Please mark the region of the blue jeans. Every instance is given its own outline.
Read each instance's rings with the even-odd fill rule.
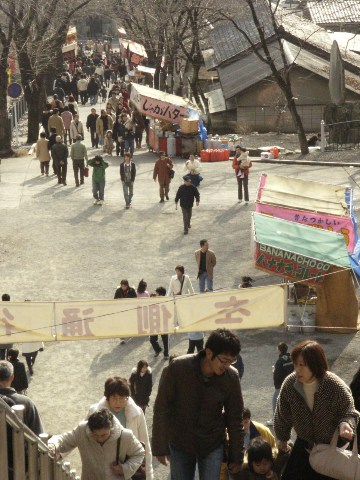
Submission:
[[[213,279],[209,278],[207,272],[204,272],[200,274],[198,278],[199,280],[199,285],[200,293],[204,293],[205,291],[205,283],[206,281],[207,288],[209,291],[213,291]]]
[[[88,96],[90,97],[90,105],[96,105],[97,101],[97,95],[92,95]]]
[[[97,182],[93,181],[92,184],[93,197],[98,200],[104,200],[104,193],[105,185],[105,181],[101,182]]]
[[[223,445],[221,445],[215,449],[204,458],[199,458],[194,455],[174,448],[170,445],[170,464],[171,480],[194,480],[195,474],[196,464],[198,464],[199,476],[199,480],[219,480],[224,451],[223,450]]]
[[[124,182],[123,183],[123,192],[126,205],[127,206],[129,206],[131,203],[133,195],[133,182],[128,183]]]
[[[127,138],[129,139],[125,139],[125,152],[129,152],[130,151],[131,156],[133,156],[134,150],[134,138]]]
[[[272,403],[273,415],[275,414],[276,405],[278,396],[279,396],[280,390],[281,389],[274,389],[274,391],[272,399]]]

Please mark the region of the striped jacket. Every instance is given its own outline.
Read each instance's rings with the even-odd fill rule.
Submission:
[[[329,444],[334,432],[341,422],[348,422],[355,431],[358,422],[359,414],[355,409],[353,399],[350,390],[344,382],[336,375],[328,371],[319,382],[318,389],[315,393],[313,411],[310,410],[306,402],[303,386],[300,382],[296,380],[296,374],[294,373],[288,376],[283,383],[278,400],[274,420],[274,427],[277,438],[281,441],[286,441],[290,439],[291,428],[294,428],[297,436],[306,441],[307,441],[311,447],[314,443],[322,443]]]

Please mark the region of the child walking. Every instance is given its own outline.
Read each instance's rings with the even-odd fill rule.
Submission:
[[[98,155],[88,161],[88,165],[93,166],[92,183],[92,188],[94,200],[94,205],[103,205],[104,201],[105,177],[105,170],[108,166],[108,163],[104,161],[102,157]]]
[[[104,141],[104,147],[103,145],[104,152],[112,156],[112,152],[114,148],[113,140],[112,135],[112,131],[110,130],[109,129],[106,133],[106,135]]]

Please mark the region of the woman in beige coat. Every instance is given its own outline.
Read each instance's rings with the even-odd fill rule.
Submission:
[[[119,421],[105,408],[90,415],[87,421],[83,421],[73,430],[50,438],[48,446],[51,454],[58,460],[62,454],[67,453],[77,447],[80,453],[82,464],[81,480],[130,480],[142,463],[144,456],[144,450],[141,444],[130,430],[122,427]]]
[[[104,145],[104,138],[108,130],[112,130],[113,126],[113,120],[111,116],[107,114],[105,110],[101,110],[101,115],[97,118],[96,123],[96,132],[99,138],[99,143],[100,145]]]
[[[145,464],[146,480],[154,480],[154,475],[152,461],[152,453],[144,414],[141,408],[136,405],[134,401],[130,396],[130,389],[127,381],[124,377],[115,376],[107,379],[105,383],[104,396],[98,403],[90,406],[88,416],[95,412],[105,408],[109,409],[112,414],[121,422],[123,426],[132,431],[135,437],[144,445],[145,451]]]
[[[46,139],[46,135],[45,132],[41,132],[40,137],[36,144],[36,157],[40,162],[41,176],[45,175],[43,174],[45,173],[47,177],[49,174],[49,166],[50,158],[49,146],[49,141],[50,140]]]

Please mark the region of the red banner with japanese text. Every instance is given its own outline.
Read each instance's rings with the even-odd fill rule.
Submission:
[[[144,299],[130,299],[102,301],[59,302],[30,302],[18,303],[8,302],[0,306],[0,343],[15,343],[37,341],[49,342],[54,341],[85,340],[108,338],[146,336],[154,334],[173,333],[182,333],[194,331],[210,331],[221,327],[235,329],[276,327],[284,323],[286,299],[285,290],[280,286],[270,286],[226,291],[189,296],[159,297]]]

